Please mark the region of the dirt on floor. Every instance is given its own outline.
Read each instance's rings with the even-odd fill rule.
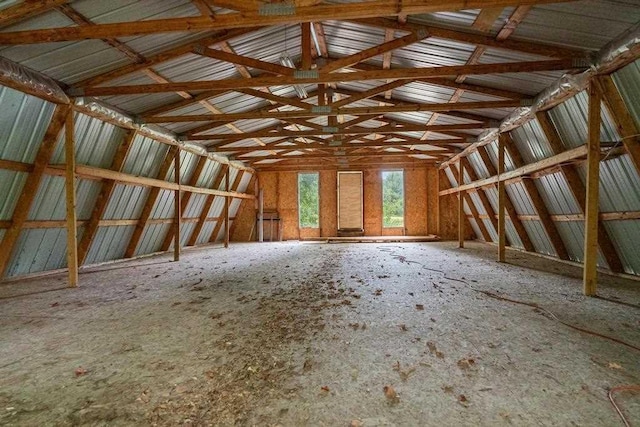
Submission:
[[[259,244],[236,244],[228,249],[212,247],[186,251],[178,264],[163,256],[91,268],[81,273],[79,289],[67,289],[64,274],[0,285],[0,425],[50,425],[345,426],[506,425],[622,425],[606,394],[617,385],[640,385],[640,323],[640,283],[602,276],[598,298],[583,297],[579,269],[511,251],[506,265],[495,262],[495,247],[474,243],[460,250],[452,243],[335,244],[284,242]],[[631,423],[640,423],[640,393],[620,391],[614,397]],[[567,325],[595,332],[601,336],[585,333]]]

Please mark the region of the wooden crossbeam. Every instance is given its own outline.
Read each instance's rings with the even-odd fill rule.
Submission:
[[[78,247],[78,262],[81,266],[85,261],[100,224],[116,185],[116,182],[112,180],[103,181],[91,215],[84,228],[83,235]],[[135,138],[137,133],[131,129],[124,137],[113,158],[110,169],[121,172],[127,156]]]
[[[464,200],[469,208],[471,212],[472,216],[475,220],[477,225],[481,232],[483,239],[487,242],[492,242],[491,236],[480,216],[478,211],[469,192],[464,193]],[[461,174],[456,165],[448,165],[451,171],[456,180],[457,186],[462,184],[459,180]]]
[[[421,125],[385,126],[373,128],[368,128],[352,126],[346,129],[339,129],[335,132],[330,131],[322,132],[317,130],[297,131],[282,130],[276,131],[263,130],[243,133],[238,135],[229,134],[200,135],[184,137],[183,140],[208,141],[221,141],[225,144],[241,140],[253,138],[262,138],[273,137],[277,138],[286,137],[291,137],[295,138],[299,137],[325,135],[360,135],[408,132],[424,130],[442,131],[449,130],[480,129],[484,126],[476,124],[457,124],[455,125],[433,125],[428,127]]]
[[[336,101],[333,105],[334,108],[339,108],[364,99],[370,98],[381,93],[403,86],[411,82],[411,80],[396,80],[373,88],[362,92],[351,92],[349,97],[339,101]],[[340,89],[338,89],[338,92],[343,93]]]
[[[602,253],[606,260],[611,270],[615,272],[623,272],[623,265],[612,240],[600,217],[598,229],[598,240]],[[583,214],[585,211],[586,189],[575,165],[570,164],[561,166],[560,170]],[[550,117],[546,112],[538,112],[536,117],[555,155],[565,150],[561,138]]]
[[[557,0],[477,0],[454,1],[444,0],[434,0],[427,2],[420,0],[405,0],[399,8],[396,0],[375,0],[366,2],[348,3],[337,5],[320,5],[296,7],[294,14],[275,15],[271,14],[260,14],[258,10],[218,15],[214,21],[207,17],[187,17],[103,24],[97,25],[91,28],[83,27],[66,27],[4,33],[0,34],[0,44],[8,45],[66,41],[89,39],[118,38],[158,33],[190,31],[195,32],[200,31],[254,27],[259,26],[346,19],[353,19],[384,16],[398,16],[399,14],[426,13],[487,7],[504,7],[519,4],[540,4],[558,2]]]
[[[140,113],[140,117],[144,118],[158,115],[172,111],[197,103],[204,100],[207,100],[216,96],[223,95],[228,93],[231,91],[206,91],[193,96],[191,98],[187,98],[147,110]]]
[[[195,227],[194,227],[188,240],[186,246],[195,246],[204,224],[207,220],[212,205],[215,199],[215,195],[208,195],[205,200],[203,207]],[[213,189],[218,189],[227,172],[229,166],[227,164],[223,164],[215,177],[211,187]],[[220,222],[220,218],[216,221]]]
[[[78,232],[77,223],[76,194],[77,183],[76,172],[75,138],[74,113],[73,109],[69,109],[65,119],[65,138],[64,142],[65,150],[65,187],[67,246],[66,254],[68,273],[68,287],[78,287],[78,253],[77,236]]]
[[[457,111],[461,110],[482,109],[513,108],[521,106],[520,101],[508,100],[504,101],[490,101],[468,102],[423,104],[401,104],[392,106],[374,107],[354,107],[332,108],[329,112],[304,110],[248,113],[233,113],[167,116],[148,117],[146,123],[164,123],[187,122],[218,121],[226,122],[240,120],[265,119],[310,118],[343,115],[359,116],[364,115],[372,115],[376,116],[387,113],[416,112]]]
[[[573,49],[540,43],[510,39],[497,39],[490,36],[461,31],[429,25],[424,25],[413,23],[408,23],[402,24],[392,19],[378,18],[368,18],[355,21],[362,24],[384,28],[390,28],[401,31],[421,31],[426,32],[432,37],[453,40],[477,46],[511,50],[555,58],[585,58],[587,54],[584,50]],[[490,7],[493,6],[489,4],[484,7]],[[526,5],[523,1],[520,5]]]
[[[0,28],[9,26],[51,10],[58,6],[63,5],[70,0],[40,0],[36,1],[30,0],[26,0],[9,7],[4,8],[0,10]]]
[[[83,80],[74,84],[73,87],[80,88],[98,85],[133,73],[191,53],[195,47],[202,45],[213,46],[218,44],[252,32],[260,28],[247,28],[228,31],[224,30],[216,34],[203,37],[159,52],[154,55],[147,57],[144,63],[136,63],[125,65],[110,71]],[[94,27],[88,28],[93,29]]]
[[[135,254],[135,252],[142,237],[143,233],[148,221],[151,217],[152,212],[156,202],[162,189],[158,187],[153,187],[150,189],[138,222],[130,239],[123,258],[132,258]],[[157,174],[157,180],[164,180],[174,160],[174,157],[178,150],[176,146],[171,146],[168,150]]]
[[[234,64],[236,64],[261,70],[271,74],[293,76],[295,70],[291,68],[277,64],[268,62],[232,53],[226,52],[222,50],[210,49],[203,46],[194,47],[194,53]]]
[[[65,105],[57,105],[50,123],[46,131],[39,149],[37,153],[33,167],[27,178],[20,195],[16,203],[12,219],[11,225],[4,234],[0,248],[0,277],[4,276],[7,269],[24,223],[27,219],[32,204],[37,194],[41,181],[52,155],[61,132],[64,126],[66,118],[71,110],[69,106]]]
[[[472,27],[482,32],[488,33],[492,30],[493,26],[498,19],[502,13],[504,9],[499,7],[494,8],[485,8],[480,11],[473,23]]]
[[[71,95],[88,96],[104,96],[149,93],[155,93],[206,90],[223,90],[303,84],[313,84],[392,79],[412,79],[454,76],[460,75],[512,73],[566,70],[581,70],[585,68],[583,63],[578,63],[570,59],[554,60],[472,65],[431,67],[425,68],[398,68],[386,70],[359,71],[346,73],[319,73],[319,77],[291,77],[287,76],[261,77],[250,79],[240,79],[236,78],[217,80],[183,82],[177,83],[98,87],[89,87],[83,90],[79,89],[69,91]]]
[[[533,181],[529,179],[524,179],[522,183],[540,219],[541,224],[547,235],[558,257],[563,260],[569,260],[569,255],[567,249],[554,222],[553,221],[544,201]],[[525,163],[517,147],[509,135],[505,134],[505,149],[516,167],[517,168],[525,167]]]
[[[409,152],[394,152],[378,151],[358,152],[356,153],[348,151],[342,154],[335,154],[331,155],[323,154],[287,155],[273,155],[262,157],[256,157],[254,162],[264,161],[265,160],[301,157],[308,159],[319,159],[336,158],[334,159],[347,158],[372,157],[374,158],[382,156],[390,158],[395,157],[407,157],[419,155],[429,156],[438,159],[445,158],[451,155],[451,153],[437,150],[427,151],[420,151],[417,150]]]
[[[495,40],[502,41],[510,37],[518,26],[530,11],[531,6],[517,6],[509,18],[497,35]]]
[[[207,159],[206,157],[200,156],[192,174],[186,185],[195,187],[200,178],[205,165],[206,165]],[[171,244],[174,239],[175,232],[174,228],[170,228],[164,238],[161,248],[162,251],[168,251]],[[186,210],[191,199],[194,193],[186,193],[181,197],[180,204],[180,211],[183,215]]]
[[[215,242],[222,227],[225,223],[228,224],[229,208],[228,199],[225,199],[225,205],[222,217],[222,219],[217,221],[208,240],[210,242]],[[229,188],[229,191],[236,191],[241,181],[244,171],[238,171],[233,183],[230,187],[229,182],[229,171],[228,168],[225,172],[225,188]],[[226,238],[225,241],[226,244]]]

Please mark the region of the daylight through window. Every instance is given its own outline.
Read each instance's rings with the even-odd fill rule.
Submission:
[[[403,171],[382,171],[383,214],[383,227],[404,227],[404,188]]]
[[[299,213],[299,223],[301,228],[319,228],[319,173],[300,173],[298,176],[298,191]]]

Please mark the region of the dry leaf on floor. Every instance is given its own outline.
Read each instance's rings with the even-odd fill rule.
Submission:
[[[613,362],[609,362],[608,365],[609,368],[614,369],[622,369],[622,366],[620,364]]]
[[[392,386],[384,386],[383,389],[385,395],[390,404],[395,404],[399,403],[399,398],[395,390]]]
[[[350,426],[351,427],[363,427],[364,425],[364,424],[361,420],[355,419],[351,421]]]
[[[86,374],[89,371],[81,367],[78,367],[75,371],[75,376],[78,377]]]
[[[406,325],[404,324],[400,324],[399,326],[402,331],[407,331],[408,329]]]
[[[324,392],[328,393],[330,390],[328,386],[323,386],[322,385],[321,390]]]
[[[424,310],[424,305],[422,304],[416,304],[416,309],[420,311]]]

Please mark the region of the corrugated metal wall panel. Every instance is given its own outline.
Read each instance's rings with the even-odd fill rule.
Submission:
[[[550,214],[554,215],[569,214],[578,214],[583,213],[581,209],[573,195],[563,174],[559,172],[547,175],[533,181],[534,182]]]
[[[558,232],[565,244],[571,260],[577,262],[583,262],[584,256],[584,223],[582,222],[570,221],[572,222],[557,222],[556,225]],[[602,255],[599,249],[598,254],[597,266],[604,268],[609,268],[606,260]]]
[[[487,215],[487,213],[485,209],[483,204],[482,204],[479,196],[477,192],[468,192],[468,193],[474,204],[477,210],[480,215]],[[478,190],[481,191],[483,190]]]
[[[199,235],[197,239],[196,244],[199,245],[207,243],[209,240],[209,238],[215,227],[216,223],[216,221],[209,221],[205,222]]]
[[[572,148],[586,144],[587,138],[588,93],[583,91],[549,111],[549,113],[555,125],[558,132],[566,146]],[[607,109],[603,105],[601,117],[602,118],[601,137],[601,142],[614,142],[619,140],[619,136]]]
[[[157,252],[161,250],[162,243],[172,224],[150,224],[146,226],[139,245],[135,253],[136,256]]]
[[[479,153],[477,151],[469,155],[468,158],[471,164],[479,179],[487,178],[491,176],[490,175]]]
[[[615,243],[626,273],[640,275],[640,220],[635,220],[631,221],[606,221],[604,226]]]
[[[74,116],[74,133],[76,162],[80,165],[86,165],[104,168],[110,168],[116,151],[124,137],[125,133],[123,129],[77,112]],[[62,132],[59,139],[51,161],[52,164],[61,164],[65,163],[64,132]]]
[[[475,235],[477,240],[484,241],[484,239],[479,227],[476,222],[475,218],[469,217],[468,220]]]
[[[640,126],[640,58],[634,62],[623,68],[612,75],[614,81],[620,92],[631,115],[634,119],[637,126]]]
[[[174,192],[171,190],[160,190],[157,200],[152,210],[151,217],[153,219],[173,218],[175,209],[174,202]]]
[[[601,212],[611,212],[640,211],[640,177],[628,154],[601,162],[600,167],[600,190],[599,194],[600,208]]]
[[[532,163],[550,157],[554,154],[544,133],[537,120],[533,120],[511,131],[510,134],[518,150],[526,163]]]
[[[111,197],[103,215],[103,219],[109,220],[126,219],[139,219],[149,194],[151,188],[147,187],[136,186],[120,184],[116,184]]]
[[[510,245],[517,248],[524,249],[524,246],[511,220],[507,217],[505,224],[506,236]]]
[[[65,179],[62,177],[45,175],[42,179],[40,186],[32,204],[28,218],[30,220],[64,220],[66,217],[66,210]],[[76,190],[76,202],[77,216],[79,220],[85,220],[90,218],[92,210],[101,187],[100,183],[96,181],[82,179],[78,179]]]
[[[122,169],[124,173],[153,178],[157,178],[158,172],[169,148],[166,144],[162,144],[151,139],[138,134],[134,140]]]
[[[54,109],[53,104],[0,85],[0,105],[2,105],[2,114],[0,114],[0,159],[22,162],[33,163],[36,155],[52,116]]]
[[[555,250],[553,248],[550,241],[545,232],[540,221],[523,221],[523,225],[537,252],[549,255],[556,256]]]
[[[183,213],[183,217],[187,218],[198,217],[203,209],[203,206],[208,196],[203,194],[193,194],[191,197],[187,206]]]
[[[497,242],[498,240],[498,235],[497,230],[493,229],[493,225],[489,219],[482,219],[482,221],[485,226],[485,227],[490,235],[493,242]]]
[[[9,171],[5,170],[0,170],[0,220],[9,220],[12,218],[16,203],[22,192],[22,189],[26,181],[28,174],[26,173]]]
[[[512,202],[516,210],[519,215],[536,215],[537,213],[526,190],[521,182],[516,182],[505,185],[506,194]]]
[[[100,227],[97,232],[92,245],[85,260],[85,264],[91,264],[120,259],[124,257],[125,251],[133,233],[135,226],[112,226],[108,227]]]

